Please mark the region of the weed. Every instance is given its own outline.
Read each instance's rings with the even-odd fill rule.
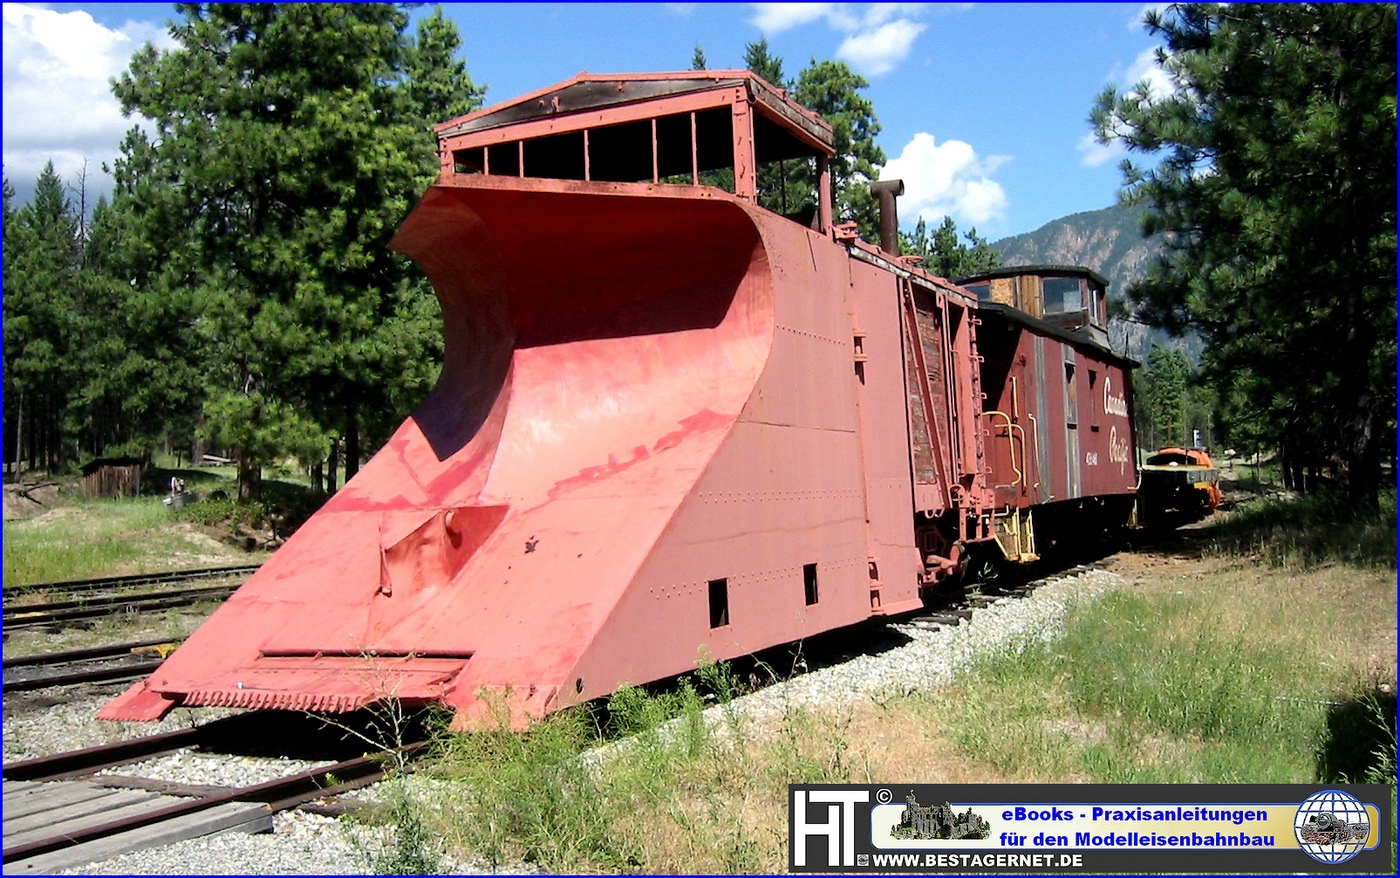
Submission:
[[[469,733],[440,737],[433,771],[461,792],[448,795],[436,812],[451,842],[494,866],[523,860],[548,871],[753,872],[781,861],[786,785],[804,765],[813,778],[849,777],[845,727],[794,709],[789,711],[790,745],[784,752],[750,730],[732,705],[741,683],[726,663],[701,662],[701,672],[666,689],[622,686],[602,708],[573,708],[553,715],[521,732],[510,731],[503,709],[487,727]],[[703,691],[719,702],[718,712],[705,710]]]
[[[628,870],[639,863],[633,851],[611,831],[612,814],[587,765],[578,757],[586,745],[597,742],[585,709],[565,710],[520,732],[511,731],[508,710],[503,703],[494,706],[490,726],[467,734],[442,737],[439,742],[438,772],[445,777],[463,782],[470,794],[448,804],[449,819],[459,841],[486,858],[494,866],[522,860],[550,871],[575,870],[582,862],[613,870]]]
[[[706,653],[702,653],[695,675],[704,688],[721,704],[727,704],[744,692],[743,685],[728,663],[715,661]]]
[[[369,869],[370,874],[398,874],[417,875],[442,874],[447,871],[444,856],[444,843],[427,822],[423,808],[407,785],[406,778],[400,776],[384,781],[379,788],[387,793],[387,805],[369,818],[352,818],[347,821],[347,840]]]
[[[386,850],[377,851],[371,859],[372,873],[377,874],[399,874],[412,875],[441,874],[445,871],[440,842],[424,821],[420,807],[414,802],[405,788],[398,786],[390,793],[390,806],[392,838]]]
[[[412,712],[398,696],[400,683],[391,660],[387,665],[379,660],[368,646],[361,645],[359,652],[360,665],[353,674],[357,682],[376,694],[370,706],[343,719],[334,715],[315,713],[310,714],[324,725],[335,728],[381,752],[387,758],[386,779],[381,788],[389,793],[387,805],[388,839],[372,845],[351,832],[350,840],[375,874],[437,874],[443,872],[442,845],[428,827],[422,807],[410,793],[406,782],[410,770],[408,745],[420,739],[425,726],[441,731],[447,724],[447,712],[438,708]],[[327,786],[336,786],[340,781],[328,774]]]

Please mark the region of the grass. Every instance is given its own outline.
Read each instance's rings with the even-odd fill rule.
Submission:
[[[503,711],[498,724],[469,734],[440,736],[436,759],[424,772],[452,784],[417,794],[419,809],[412,819],[424,822],[454,850],[494,867],[524,861],[547,871],[752,873],[772,870],[785,864],[787,783],[866,781],[872,776],[849,757],[849,725],[822,714],[789,708],[762,730],[740,719],[729,705],[738,688],[726,665],[712,664],[668,692],[624,687],[603,706],[568,709],[517,733],[508,729]]]
[[[1062,636],[1050,642],[1028,641],[983,658],[961,684],[916,706],[925,717],[945,717],[959,750],[1009,776],[1046,780],[1102,782],[1337,782],[1395,775],[1395,493],[1383,494],[1379,512],[1355,513],[1336,495],[1318,494],[1291,501],[1257,501],[1222,519],[1209,533],[1204,553],[1141,559],[1134,589],[1112,592],[1072,615]]]
[[[261,502],[237,502],[234,472],[229,469],[152,469],[147,472],[142,497],[115,499],[83,499],[74,483],[61,490],[57,502],[46,512],[31,519],[5,522],[3,574],[6,587],[66,580],[248,562],[266,557],[264,552],[248,552],[248,541],[253,535],[287,537],[325,500],[305,485],[290,480],[266,479]],[[172,512],[161,502],[172,475],[182,478],[190,490],[200,493],[201,501]]]
[[[1331,563],[1340,563],[1359,567],[1396,569],[1397,510],[1396,492],[1392,489],[1381,493],[1379,511],[1352,510],[1342,492],[1323,491],[1292,500],[1257,500],[1248,502],[1223,520],[1215,533],[1217,551],[1224,556],[1250,559],[1276,567],[1308,567]]]
[[[46,582],[230,563],[241,559],[235,553],[197,535],[190,526],[178,527],[178,519],[162,505],[159,497],[142,497],[113,500],[73,500],[33,519],[4,522],[3,576],[6,587]]]
[[[419,798],[419,819],[455,853],[499,866],[524,861],[547,871],[738,873],[780,871],[786,866],[787,783],[901,779],[964,783],[1053,782],[1134,783],[1395,783],[1395,570],[1379,535],[1394,524],[1393,494],[1379,516],[1349,516],[1333,502],[1310,497],[1288,508],[1268,503],[1238,515],[1204,553],[1121,555],[1118,570],[1126,585],[1075,607],[1058,638],[1028,638],[981,659],[947,688],[824,710],[789,707],[764,720],[742,719],[727,705],[739,687],[722,663],[669,690],[622,689],[603,710],[572,709],[517,734],[497,728],[443,738],[429,772],[446,783]]]
[[[1115,592],[1074,614],[1063,637],[1049,643],[1033,641],[981,659],[965,683],[926,701],[920,714],[945,717],[961,750],[1010,774],[1104,783],[1299,783],[1312,781],[1317,773],[1317,753],[1326,732],[1327,702],[1361,689],[1353,668],[1328,663],[1313,651],[1274,641],[1262,630],[1221,623],[1220,609],[1207,601],[1169,594],[1142,595]]]

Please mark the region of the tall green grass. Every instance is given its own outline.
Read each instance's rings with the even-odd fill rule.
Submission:
[[[454,794],[440,791],[421,803],[454,849],[496,867],[524,861],[549,872],[749,873],[777,869],[784,861],[786,790],[790,782],[838,782],[869,778],[849,755],[849,737],[841,720],[788,708],[760,730],[730,706],[740,687],[728,666],[707,662],[695,676],[667,689],[622,687],[601,707],[573,707],[534,724],[523,732],[509,730],[502,711],[495,725],[462,735],[441,735],[431,767],[422,772],[453,783]]]
[[[1341,691],[1361,686],[1348,669],[1319,667],[1313,657],[1224,626],[1207,602],[1180,595],[1137,595],[1115,591],[1074,613],[1059,640],[1026,640],[979,660],[966,680],[926,705],[925,715],[942,714],[961,750],[1014,776],[1110,783],[1269,783],[1310,782],[1319,774],[1318,751],[1328,732],[1328,708]]]
[[[1381,492],[1379,511],[1356,510],[1343,494],[1335,490],[1323,491],[1291,500],[1256,500],[1244,504],[1221,522],[1215,530],[1217,552],[1227,556],[1247,557],[1277,567],[1310,567],[1330,563],[1389,568],[1396,568],[1397,499],[1395,490]]]
[[[162,505],[159,497],[130,498],[78,501],[33,519],[4,522],[3,574],[6,587],[134,572],[134,568],[169,569],[173,554],[192,551],[191,542],[169,529],[174,516]]]

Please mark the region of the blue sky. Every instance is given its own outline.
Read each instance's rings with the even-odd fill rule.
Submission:
[[[481,4],[443,4],[464,38],[462,53],[473,79],[488,86],[487,103],[496,103],[570,77],[578,72],[634,72],[689,68],[693,47],[700,43],[711,68],[741,67],[745,44],[765,37],[791,78],[813,59],[843,59],[872,82],[867,91],[883,129],[877,139],[891,161],[884,174],[907,180],[900,217],[908,227],[920,212],[935,222],[945,214],[993,239],[1032,230],[1055,218],[1112,204],[1121,181],[1116,152],[1091,145],[1087,117],[1095,97],[1106,84],[1130,86],[1153,71],[1150,54],[1155,44],[1139,23],[1148,5],[1131,4],[690,4]],[[163,25],[176,15],[171,4],[4,4],[4,167],[23,201],[48,157],[68,180],[87,158],[92,191],[111,191],[100,165],[111,162],[129,120],[122,119],[105,83],[124,68],[132,52],[147,41],[170,44]]]

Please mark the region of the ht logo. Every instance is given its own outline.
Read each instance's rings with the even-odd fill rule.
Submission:
[[[792,840],[794,847],[794,866],[807,866],[807,839],[816,836],[827,836],[828,852],[826,866],[854,866],[856,803],[869,803],[870,797],[869,790],[841,790],[793,790],[792,815]],[[810,810],[824,816],[825,820],[809,818],[809,802],[813,805],[827,805],[826,809],[814,807]]]

